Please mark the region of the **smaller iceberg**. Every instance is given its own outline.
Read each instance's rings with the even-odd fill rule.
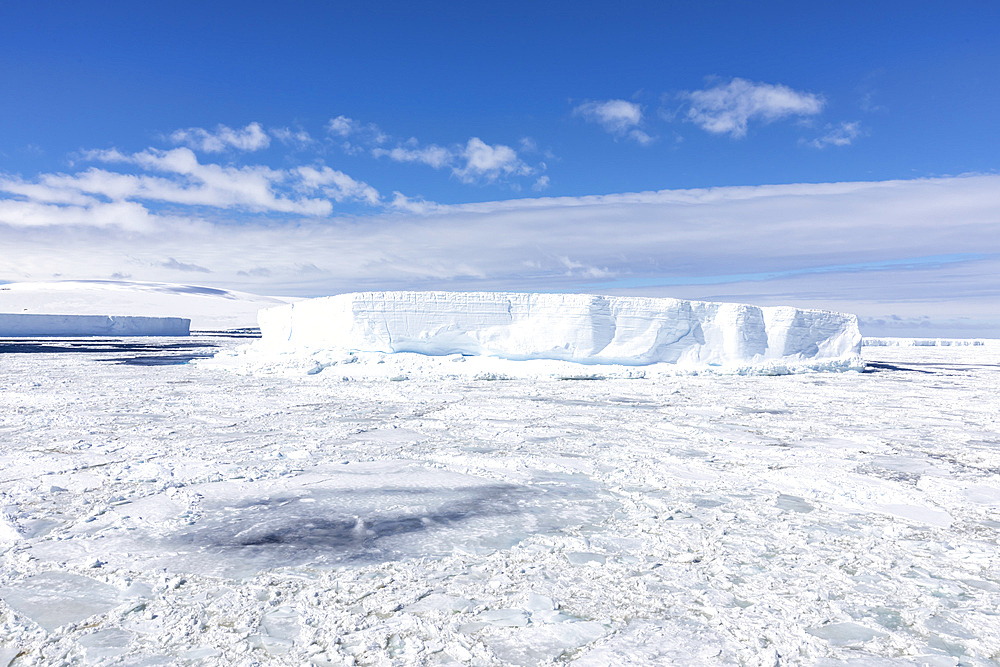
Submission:
[[[87,336],[188,336],[190,331],[190,319],[173,317],[112,316],[98,315],[20,314],[12,314],[0,313],[0,337]]]

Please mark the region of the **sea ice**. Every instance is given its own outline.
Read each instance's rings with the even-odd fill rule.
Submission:
[[[15,610],[29,618],[44,629],[50,632],[61,626],[81,621],[96,614],[107,612],[121,602],[121,595],[115,588],[90,578],[68,573],[55,571],[41,573],[7,585],[0,589],[0,598]]]

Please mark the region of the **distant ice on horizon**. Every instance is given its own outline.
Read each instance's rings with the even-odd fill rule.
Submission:
[[[219,330],[255,327],[258,310],[285,304],[294,299],[258,295],[245,292],[193,285],[149,282],[105,280],[68,280],[0,284],[0,312],[69,315],[102,315],[144,317],[178,317],[191,319],[191,330]]]

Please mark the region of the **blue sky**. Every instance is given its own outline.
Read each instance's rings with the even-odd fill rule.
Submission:
[[[0,3],[0,281],[109,277],[207,284],[263,293],[315,295],[355,289],[414,288],[600,291],[830,307],[858,312],[870,333],[1000,335],[1000,121],[1000,6],[995,3],[693,3],[358,3]]]

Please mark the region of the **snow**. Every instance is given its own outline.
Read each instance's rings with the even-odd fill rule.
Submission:
[[[826,311],[654,298],[564,294],[421,292],[363,292],[306,300],[260,311],[259,321],[263,339],[258,350],[284,353],[291,350],[359,352],[363,353],[478,356],[511,361],[557,361],[591,365],[634,366],[669,364],[687,368],[810,365],[856,368],[861,340],[855,316]]]
[[[190,327],[190,319],[174,317],[147,317],[92,315],[73,315],[4,313],[0,312],[0,337],[57,336],[188,336]]]
[[[996,611],[1000,606],[1000,447],[997,432],[1000,344],[863,348],[867,372],[783,375],[693,374],[564,381],[519,376],[502,381],[438,375],[340,377],[360,360],[314,373],[234,372],[214,364],[127,365],[128,347],[0,355],[0,529],[0,659],[21,664],[340,664],[598,665],[619,664],[994,665],[1000,648]],[[194,341],[238,354],[240,340],[207,337]],[[477,360],[450,354],[434,359],[458,368]],[[428,358],[418,353],[374,353],[390,358]],[[562,363],[566,360],[496,361],[513,364]]]
[[[922,346],[926,347],[937,346],[979,346],[987,344],[987,340],[981,339],[958,339],[924,338],[880,337],[864,337],[863,342],[863,346],[874,347],[913,346]]]
[[[293,301],[287,298],[260,296],[243,292],[192,285],[130,281],[92,280],[88,281],[64,281],[30,282],[0,284],[0,313],[80,315],[119,315],[153,317],[180,317],[190,319],[193,330],[221,330],[256,327],[257,310]]]
[[[485,336],[495,303],[448,332],[401,306],[382,316],[411,350],[329,348],[328,329],[316,326],[314,349],[292,341],[251,346],[219,335],[180,338],[92,340],[76,345],[46,339],[5,342],[0,361],[0,664],[467,665],[621,664],[994,665],[1000,652],[1000,550],[999,343],[866,346],[857,362],[841,316],[720,305],[704,323],[705,349],[683,348],[693,364],[633,361],[656,350],[648,308],[598,327],[585,298],[572,297],[570,308],[542,308]],[[115,288],[123,304],[140,304],[146,288]],[[769,355],[799,350],[789,358],[759,359],[761,321]],[[847,368],[865,372],[772,374],[781,371]],[[436,313],[455,324],[454,297]],[[512,358],[483,355],[501,342]],[[374,326],[364,336],[383,342]]]

